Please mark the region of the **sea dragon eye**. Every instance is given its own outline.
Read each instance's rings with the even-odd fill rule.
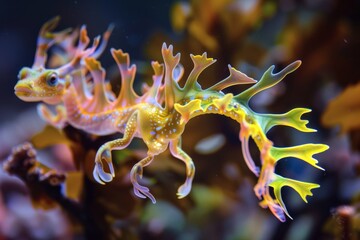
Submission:
[[[47,82],[48,86],[54,87],[58,85],[58,75],[55,73],[51,73],[53,74],[48,75],[46,82]]]

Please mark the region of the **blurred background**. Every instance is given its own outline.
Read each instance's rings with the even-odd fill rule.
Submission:
[[[26,170],[0,171],[0,239],[87,239],[99,237],[106,239],[354,239],[360,238],[360,92],[358,58],[360,54],[360,2],[356,0],[290,0],[268,1],[264,0],[120,1],[3,1],[0,10],[0,82],[0,160],[35,159],[40,178],[36,179]],[[285,127],[275,128],[268,133],[275,146],[289,146],[311,142],[329,144],[330,150],[315,157],[326,171],[319,171],[295,159],[284,159],[277,166],[276,172],[292,178],[320,184],[306,205],[292,189],[283,189],[284,200],[293,219],[281,224],[267,209],[261,209],[252,188],[257,180],[246,167],[242,156],[238,125],[225,117],[207,115],[192,120],[187,126],[183,140],[184,149],[193,159],[197,170],[191,195],[178,201],[176,191],[185,178],[185,169],[181,162],[170,157],[169,153],[162,154],[144,172],[145,181],[159,202],[154,205],[148,200],[134,197],[128,175],[131,168],[144,155],[145,147],[141,141],[135,141],[128,149],[114,154],[117,170],[115,181],[105,186],[98,185],[92,178],[93,157],[97,148],[104,142],[117,136],[96,138],[67,126],[62,132],[47,126],[36,114],[36,103],[26,103],[15,97],[13,89],[20,69],[33,63],[38,31],[44,22],[58,15],[62,17],[58,30],[86,24],[90,38],[103,33],[111,22],[116,25],[107,46],[122,49],[130,54],[131,62],[137,64],[136,91],[140,91],[141,83],[151,81],[151,60],[162,61],[160,49],[163,42],[174,45],[175,52],[181,52],[181,62],[185,69],[185,77],[192,70],[192,62],[188,55],[206,53],[218,61],[200,76],[201,86],[211,86],[228,75],[228,63],[257,80],[273,64],[276,72],[295,60],[302,60],[302,66],[282,82],[253,99],[251,105],[257,112],[282,113],[296,107],[305,107],[314,110],[303,117],[310,121],[309,126],[319,130],[315,133],[301,133]],[[119,75],[108,49],[100,59],[114,90],[119,91]],[[37,150],[36,158],[30,145],[23,145],[12,152],[11,148],[30,141]],[[233,87],[226,91],[237,93],[246,88]],[[55,171],[50,177],[41,178],[42,172]],[[252,156],[259,156],[258,150],[252,145]]]

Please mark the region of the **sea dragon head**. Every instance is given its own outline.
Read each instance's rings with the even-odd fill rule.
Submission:
[[[60,103],[67,87],[76,78],[74,75],[81,75],[81,71],[86,71],[84,60],[89,57],[96,58],[100,56],[104,50],[113,29],[113,25],[110,25],[108,29],[104,33],[100,44],[100,35],[94,38],[92,46],[88,47],[90,40],[87,34],[86,26],[84,24],[78,31],[74,31],[67,29],[57,32],[53,32],[61,18],[55,17],[44,24],[39,33],[34,62],[31,68],[27,67],[22,68],[18,75],[18,81],[14,89],[16,94],[21,100],[31,102],[38,102],[42,101],[49,104],[56,104]],[[62,59],[66,59],[67,62],[56,68],[47,68],[52,63],[48,58],[48,50],[55,45],[62,49]],[[74,41],[78,38],[78,43],[74,45]]]
[[[36,70],[26,67],[25,67],[20,70],[18,77],[18,81],[14,88],[16,96],[24,101],[31,102],[43,101],[49,104],[56,104],[60,102],[65,92],[65,89],[70,85],[70,79],[67,77],[61,76],[57,70],[46,69],[42,68],[34,69]]]

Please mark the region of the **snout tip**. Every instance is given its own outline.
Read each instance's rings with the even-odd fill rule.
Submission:
[[[15,85],[14,90],[15,95],[19,97],[20,96],[27,96],[31,94],[31,89],[29,88],[30,87],[23,84],[19,84],[19,83]]]

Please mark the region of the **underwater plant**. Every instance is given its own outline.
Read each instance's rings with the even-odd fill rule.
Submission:
[[[311,143],[289,147],[276,147],[266,134],[272,127],[280,125],[288,126],[303,132],[313,132],[317,130],[306,127],[308,121],[301,119],[302,115],[312,110],[304,108],[296,108],[283,114],[268,114],[258,113],[251,109],[249,102],[255,95],[277,84],[301,65],[301,61],[296,61],[274,74],[274,66],[270,67],[257,82],[229,65],[229,76],[204,90],[198,81],[200,74],[217,60],[208,57],[206,53],[199,55],[190,55],[194,66],[182,87],[178,83],[182,76],[183,71],[179,71],[180,53],[174,55],[172,45],[163,44],[161,51],[164,63],[152,62],[154,72],[152,85],[140,96],[132,89],[137,66],[130,64],[129,55],[121,50],[112,49],[111,52],[119,68],[121,75],[121,90],[117,97],[106,86],[104,69],[96,58],[103,50],[97,37],[91,48],[87,48],[89,40],[83,27],[80,33],[80,40],[73,58],[67,63],[55,69],[45,69],[46,53],[49,43],[38,46],[35,63],[31,68],[23,68],[19,74],[19,80],[15,87],[16,96],[25,101],[43,101],[49,104],[60,104],[58,115],[61,119],[60,128],[66,122],[74,127],[95,135],[105,135],[118,132],[124,135],[120,138],[104,143],[96,153],[93,175],[95,180],[101,184],[112,181],[115,175],[111,151],[125,149],[135,137],[141,138],[148,148],[147,156],[134,165],[130,173],[130,177],[135,195],[141,198],[149,198],[154,204],[156,200],[147,187],[141,185],[138,181],[143,175],[143,169],[153,161],[154,157],[168,149],[174,157],[184,162],[186,169],[186,180],[178,189],[177,197],[182,198],[190,193],[195,172],[195,168],[192,158],[181,148],[181,137],[188,122],[195,117],[208,114],[218,114],[231,118],[241,125],[239,138],[242,143],[242,150],[245,161],[250,170],[258,177],[258,182],[254,188],[256,196],[261,200],[260,206],[269,209],[282,222],[286,220],[285,214],[291,218],[283,201],[281,191],[284,186],[292,187],[306,203],[306,196],[312,196],[311,190],[320,186],[318,184],[300,181],[275,174],[275,166],[279,160],[289,157],[295,157],[321,170],[313,156],[328,149],[328,145]],[[261,166],[257,166],[250,155],[249,146],[249,139],[254,139],[260,153]],[[254,84],[239,94],[226,93],[222,91],[231,86],[242,84]],[[46,120],[56,125],[58,121],[54,121],[54,116],[40,111]],[[90,71],[92,86],[87,82],[85,72]],[[45,27],[46,31],[53,28]],[[55,25],[50,21],[50,26]]]
[[[357,84],[348,86],[341,92],[331,100],[329,102],[321,118],[322,123],[325,127],[332,128],[337,127],[336,134],[344,138],[348,138],[349,143],[348,150],[350,156],[354,156],[351,162],[350,160],[352,173],[351,184],[354,184],[360,178],[359,163],[360,158],[359,156],[360,146],[359,141],[360,117],[359,99],[358,95],[360,90],[360,85],[358,82]],[[333,209],[333,218],[328,221],[327,231],[333,234],[333,236],[340,238],[357,238],[360,236],[359,225],[360,201],[358,188],[355,188],[351,193],[351,199],[350,203],[343,204]],[[342,161],[347,158],[343,158]]]
[[[357,97],[360,90],[360,85],[359,83],[348,87],[340,94],[331,101],[325,111],[322,117],[322,122],[324,126],[328,127],[332,127],[338,125],[341,127],[341,133],[347,133],[356,130],[360,130],[359,111],[359,98]]]

